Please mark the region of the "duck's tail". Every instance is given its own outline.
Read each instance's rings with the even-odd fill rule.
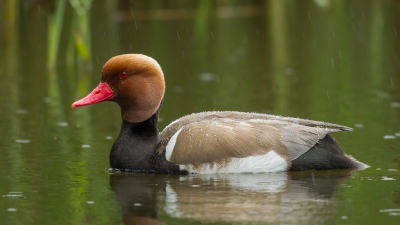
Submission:
[[[309,150],[294,160],[293,159],[292,164],[290,170],[294,171],[303,170],[320,170],[343,169],[353,169],[362,170],[368,168],[369,166],[357,160],[353,157],[344,153],[337,142],[332,136],[328,134],[321,140]]]

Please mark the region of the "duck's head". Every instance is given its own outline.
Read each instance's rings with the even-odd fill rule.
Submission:
[[[121,108],[121,115],[124,120],[131,122],[141,122],[151,117],[158,109],[164,96],[165,88],[164,76],[161,68],[157,61],[150,57],[139,54],[124,54],[112,58],[107,61],[103,67],[100,84],[88,95],[82,99],[77,101],[72,104],[72,108],[89,105],[105,101],[115,101]]]

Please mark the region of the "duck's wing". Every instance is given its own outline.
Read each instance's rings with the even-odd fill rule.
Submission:
[[[249,156],[264,155],[273,150],[283,158],[290,159],[284,145],[280,141],[280,134],[279,130],[266,124],[259,126],[255,126],[249,123],[232,121],[225,119],[218,120],[205,120],[188,124],[181,128],[165,142],[165,152],[167,160],[177,164],[182,164],[205,163],[214,162],[228,158],[244,158]]]
[[[271,121],[278,121],[282,123],[289,124],[301,125],[311,127],[329,128],[331,132],[348,131],[352,131],[353,129],[349,127],[341,125],[330,123],[324,122],[305,119],[296,118],[279,116],[260,113],[253,113],[230,111],[212,111],[208,112],[195,113],[182,117],[174,121],[170,124],[163,130],[162,134],[168,136],[174,133],[183,126],[187,124],[204,120],[208,120],[221,119],[225,118],[238,120],[245,121],[266,120]]]
[[[273,151],[289,162],[295,159],[315,145],[319,140],[325,137],[328,133],[352,129],[343,126],[315,121],[290,118],[253,113],[225,112],[205,112],[186,116],[173,122],[160,133],[161,141],[158,151],[160,153],[165,152],[167,160],[177,164],[190,164],[213,162],[229,158],[244,158],[250,156],[264,155]]]

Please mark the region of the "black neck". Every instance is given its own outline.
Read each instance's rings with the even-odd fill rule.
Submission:
[[[137,123],[134,123],[123,120],[121,129],[118,137],[111,150],[110,157],[110,164],[111,168],[131,171],[136,172],[159,173],[178,173],[179,167],[176,165],[169,162],[165,159],[165,153],[160,155],[156,154],[156,148],[160,142],[157,124],[159,109],[154,115],[145,121]]]

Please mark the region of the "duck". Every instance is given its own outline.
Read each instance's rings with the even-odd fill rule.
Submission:
[[[101,75],[101,82],[91,93],[71,105],[72,109],[107,101],[112,101],[118,104],[121,110],[122,123],[120,131],[110,151],[110,168],[116,170],[141,173],[197,174],[232,173],[263,173],[289,171],[347,169],[361,170],[370,167],[344,152],[336,141],[330,133],[345,131],[352,131],[352,128],[336,124],[324,122],[252,112],[218,111],[199,112],[184,116],[174,121],[159,132],[157,126],[159,114],[163,103],[166,86],[162,68],[156,60],[143,54],[122,54],[111,58],[104,64]]]

